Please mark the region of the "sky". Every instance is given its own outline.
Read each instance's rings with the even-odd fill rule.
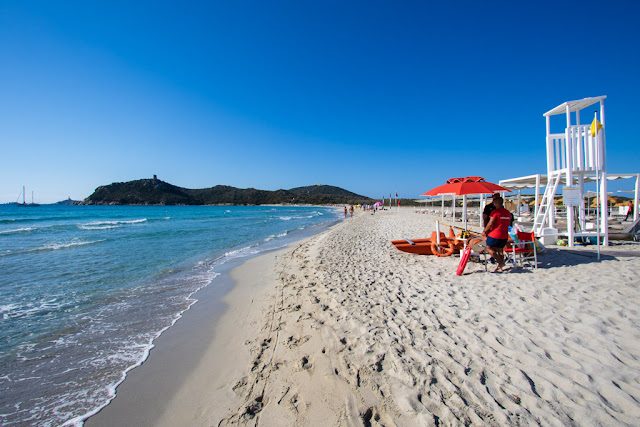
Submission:
[[[545,112],[566,101],[605,95],[608,173],[640,173],[640,134],[634,130],[640,122],[640,2],[478,1],[252,1],[19,1],[1,0],[0,9],[0,203],[17,201],[24,185],[28,198],[40,203],[86,198],[100,185],[154,177],[184,188],[205,188],[220,185],[271,190],[318,184],[334,185],[375,199],[397,193],[402,198],[414,198],[452,177],[482,176],[491,181],[546,172]],[[633,190],[634,180],[610,182],[609,190]],[[564,131],[563,117],[553,118],[552,131]],[[590,109],[581,122],[589,123],[594,115]]]

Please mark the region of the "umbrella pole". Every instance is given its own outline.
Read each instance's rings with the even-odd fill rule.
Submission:
[[[455,195],[456,194],[452,195],[452,222],[455,223],[456,213],[456,206],[455,202],[456,200]]]
[[[521,216],[521,191],[519,188],[518,193],[518,203],[516,211],[518,217]]]
[[[465,232],[467,229],[467,196],[465,195],[463,195],[463,216]]]

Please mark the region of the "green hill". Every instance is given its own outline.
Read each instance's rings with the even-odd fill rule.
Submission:
[[[86,199],[81,203],[87,205],[219,205],[223,204],[236,205],[289,204],[347,204],[372,203],[371,199],[334,186],[319,185],[283,190],[270,191],[251,188],[241,189],[229,186],[218,185],[210,188],[200,189],[188,189],[176,186],[154,178],[107,185],[99,187]]]

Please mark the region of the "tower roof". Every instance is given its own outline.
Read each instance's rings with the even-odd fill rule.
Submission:
[[[566,107],[569,106],[571,112],[579,111],[596,103],[599,102],[608,96],[604,95],[602,96],[585,98],[580,100],[570,101],[565,102],[549,111],[543,114],[545,116],[549,116],[566,113]]]

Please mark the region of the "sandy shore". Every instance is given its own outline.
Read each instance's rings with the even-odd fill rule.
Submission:
[[[148,422],[137,418],[137,425],[378,425],[637,425],[640,414],[640,246],[633,244],[603,248],[601,262],[597,262],[594,249],[550,249],[540,257],[540,269],[511,269],[502,274],[486,273],[481,265],[469,263],[465,276],[455,276],[458,257],[417,256],[397,251],[388,241],[399,238],[429,236],[433,228],[433,218],[404,208],[399,212],[362,213],[284,251],[251,259],[231,273],[238,283],[224,299],[229,306],[191,371],[173,388],[160,413]],[[129,397],[125,399],[141,414],[147,410]],[[113,419],[104,411],[104,424]]]

